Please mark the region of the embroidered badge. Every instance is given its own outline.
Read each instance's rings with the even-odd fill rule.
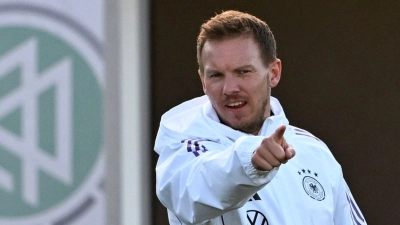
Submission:
[[[298,171],[299,175],[303,175],[304,177],[302,183],[304,189],[308,196],[318,201],[321,201],[325,199],[325,192],[323,186],[317,181],[316,177],[318,177],[318,173],[315,172],[313,173],[309,170],[302,169],[301,171]]]

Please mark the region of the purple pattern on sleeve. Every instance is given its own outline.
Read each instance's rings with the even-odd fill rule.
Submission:
[[[182,143],[186,143],[186,145],[187,151],[193,153],[196,157],[200,156],[200,153],[204,153],[208,151],[204,145],[200,145],[199,142],[205,141],[209,141],[210,140],[196,139],[185,139],[180,142]]]
[[[305,130],[298,128],[294,128],[295,132],[296,135],[300,135],[305,136],[316,139],[316,140],[320,141],[320,139],[319,139],[313,135],[309,132]]]
[[[346,196],[348,201],[350,205],[351,217],[352,215],[353,223],[354,223],[358,225],[362,225],[366,224],[366,222],[363,216],[360,211],[360,210],[355,202],[355,201],[346,183]]]

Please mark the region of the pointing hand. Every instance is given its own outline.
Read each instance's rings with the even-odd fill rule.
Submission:
[[[269,171],[276,167],[280,166],[283,162],[283,164],[295,156],[295,151],[291,145],[289,145],[283,137],[286,129],[286,125],[282,125],[275,130],[275,131],[270,137],[264,138],[260,145],[256,150],[253,155],[251,160],[254,167],[258,170],[265,171]]]

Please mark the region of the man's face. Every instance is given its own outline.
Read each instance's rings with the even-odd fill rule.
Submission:
[[[270,116],[270,108],[269,103],[271,87],[275,87],[279,83],[281,68],[281,61],[278,59],[266,66],[263,62],[258,44],[257,45],[252,36],[239,36],[239,37],[217,40],[206,41],[202,51],[202,59],[203,71],[199,71],[204,91],[208,96],[222,123],[227,125],[235,129],[248,133],[257,134],[266,118]]]

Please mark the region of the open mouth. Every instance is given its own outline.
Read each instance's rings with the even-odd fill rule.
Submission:
[[[234,109],[243,107],[246,103],[247,102],[240,101],[238,102],[233,102],[226,105],[228,108]]]

